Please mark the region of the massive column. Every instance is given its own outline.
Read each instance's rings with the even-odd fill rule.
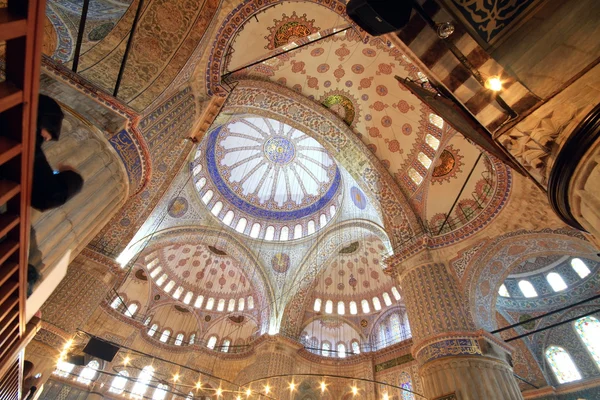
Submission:
[[[453,393],[461,400],[510,400],[523,398],[510,365],[510,348],[502,342],[485,331],[477,330],[470,314],[469,308],[454,279],[448,272],[444,264],[433,262],[426,253],[420,262],[403,262],[399,256],[394,256],[388,259],[388,271],[397,278],[405,301],[413,337],[412,355],[420,364],[419,370],[424,386],[424,395],[429,399],[435,399],[441,396]]]

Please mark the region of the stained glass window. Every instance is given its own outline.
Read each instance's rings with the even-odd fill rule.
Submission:
[[[189,290],[183,300],[184,303],[189,305],[193,297],[194,293],[190,291]]]
[[[225,299],[219,299],[218,302],[217,307],[217,311],[224,311],[225,307]]]
[[[164,400],[166,397],[167,392],[168,388],[167,385],[163,384],[159,384],[157,388],[155,390],[152,397],[152,400]]]
[[[352,315],[356,315],[358,310],[357,309],[357,305],[355,301],[351,301],[349,304],[350,312]]]
[[[74,364],[63,361],[59,361],[57,364],[57,368],[56,369],[53,373],[58,376],[63,377],[68,377],[75,366]]]
[[[443,128],[444,122],[442,118],[438,115],[434,114],[431,114],[430,113],[429,118],[430,123],[436,126],[441,129]]]
[[[330,314],[333,312],[333,304],[332,300],[327,300],[325,304],[325,313]]]
[[[154,336],[154,335],[158,329],[158,325],[157,324],[153,324],[151,328],[148,331],[148,335],[150,336]]]
[[[322,302],[320,298],[316,298],[314,303],[314,307],[313,308],[315,312],[320,312],[321,308],[321,302]]]
[[[238,311],[243,311],[245,307],[245,300],[244,298],[240,298],[238,301]]]
[[[432,161],[428,156],[421,152],[419,152],[418,155],[418,159],[421,164],[427,169],[431,166]]]
[[[176,337],[176,339],[174,343],[176,346],[180,346],[183,343],[184,335],[183,333],[179,333]]]
[[[201,307],[204,299],[204,297],[203,295],[199,295],[196,300],[194,304],[194,307],[199,308]]]
[[[113,301],[110,306],[114,309],[118,309],[122,302],[120,296],[117,296]]]
[[[559,383],[565,383],[580,380],[581,376],[570,356],[563,348],[556,346],[549,346],[546,351],[546,357]]]
[[[247,301],[248,309],[250,310],[254,309],[254,301],[253,296],[248,296]]]
[[[434,150],[436,150],[439,148],[440,142],[437,138],[430,134],[427,134],[425,139],[427,144]]]
[[[521,280],[518,284],[519,287],[524,296],[528,298],[537,297],[538,295],[535,289],[531,283],[529,281],[525,280]]]
[[[119,394],[123,392],[129,376],[129,373],[124,370],[119,372],[117,376],[113,379],[111,385],[109,389],[109,392],[117,394]]]
[[[550,285],[555,292],[558,292],[563,290],[567,288],[566,284],[562,278],[558,273],[552,272],[547,275],[547,280]]]
[[[386,328],[384,324],[381,324],[379,328],[379,344],[378,348],[382,348],[386,346],[387,345],[387,341]]]
[[[167,329],[168,330],[164,330],[159,340],[164,343],[166,343],[170,337],[171,331]]]
[[[97,371],[100,366],[99,362],[95,360],[91,360],[87,365],[80,373],[77,379],[77,381],[86,385],[89,385],[94,378],[96,377]]]
[[[400,374],[398,386],[405,390],[402,391],[401,398],[403,400],[414,400],[414,395],[409,391],[412,391],[412,384],[411,379],[409,374],[405,372],[403,372]]]
[[[188,342],[191,346],[192,345],[195,343],[195,339],[196,335],[195,333],[192,333],[189,338]]]
[[[330,356],[331,345],[329,342],[325,341],[322,344],[322,355],[327,357]]]
[[[147,366],[142,369],[139,375],[131,393],[132,395],[142,397],[146,393],[147,387],[153,377],[154,369],[152,366]]]
[[[361,302],[362,309],[363,313],[369,313],[370,311],[370,307],[368,301],[365,299],[364,298]]]
[[[409,176],[414,183],[418,185],[423,181],[423,178],[418,171],[416,171],[412,166],[410,169],[409,167],[408,174]]]
[[[207,348],[212,349],[214,349],[217,342],[217,337],[213,335],[208,340],[207,344]]]
[[[136,312],[138,308],[138,305],[135,303],[131,303],[128,307],[126,311],[125,310],[125,315],[132,318]]]
[[[401,327],[400,318],[398,314],[393,314],[390,318],[390,328],[392,340],[395,342],[400,341],[401,335]]]
[[[235,309],[235,299],[230,299],[228,303],[227,311],[229,312],[233,312]]]
[[[337,313],[340,315],[344,315],[345,313],[345,305],[343,301],[339,301],[337,305]]]
[[[392,304],[391,298],[387,292],[383,292],[382,295],[382,297],[386,306],[391,306]]]
[[[372,300],[373,302],[374,308],[376,311],[380,311],[381,309],[381,305],[380,301],[378,297],[374,297]]]
[[[575,328],[590,354],[600,369],[600,321],[596,318],[592,316],[587,316],[577,320],[575,323]]]
[[[345,358],[346,356],[346,348],[344,343],[338,343],[337,347],[338,357],[341,358]]]
[[[208,298],[206,305],[206,309],[208,310],[212,310],[214,306],[214,298],[210,297],[212,298]]]
[[[579,258],[575,258],[571,260],[571,265],[572,267],[579,276],[582,279],[589,275],[590,271],[586,264],[580,259]]]
[[[221,351],[226,353],[229,351],[231,343],[231,340],[229,339],[224,339],[221,346]]]
[[[399,301],[401,300],[401,296],[397,288],[396,287],[392,287],[391,290],[394,297],[397,301]]]
[[[503,284],[502,284],[499,289],[498,292],[499,295],[503,297],[510,297],[510,295],[505,285]]]

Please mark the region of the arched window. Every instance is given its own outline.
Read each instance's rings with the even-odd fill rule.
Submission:
[[[206,305],[206,309],[208,310],[212,310],[214,306],[214,298],[210,297],[212,298],[208,298]]]
[[[166,397],[168,386],[164,384],[159,384],[155,390],[154,391],[152,398],[152,400],[164,400]]]
[[[197,190],[201,190],[205,185],[207,181],[205,177],[202,177],[196,184],[196,186]]]
[[[173,280],[172,280],[166,285],[165,286],[164,291],[168,293],[170,292],[175,285],[175,281]]]
[[[223,299],[219,299],[217,307],[217,311],[224,311],[225,305],[225,300]]]
[[[201,172],[202,170],[202,164],[196,164],[198,165],[194,166],[193,170],[193,174],[194,176]]]
[[[338,343],[337,348],[338,357],[341,358],[345,358],[346,356],[346,347],[344,343]]]
[[[439,148],[440,142],[439,140],[432,135],[431,134],[427,134],[425,140],[428,145],[434,150],[436,150]]]
[[[216,216],[218,216],[221,211],[223,207],[223,203],[220,201],[219,201],[215,203],[211,210],[211,213]]]
[[[344,315],[345,313],[345,305],[343,301],[339,301],[337,305],[337,313],[340,315]]]
[[[573,258],[571,261],[571,265],[572,267],[579,276],[582,279],[589,275],[590,271],[586,264],[580,259],[578,258]]]
[[[229,312],[233,312],[235,309],[235,303],[236,303],[235,299],[230,299],[228,303],[227,311]]]
[[[145,319],[144,324],[144,326],[148,326],[150,322],[152,317],[150,316],[149,316]]]
[[[129,374],[126,370],[122,370],[114,378],[109,389],[109,392],[117,394],[121,394],[124,390],[125,387],[129,376]]]
[[[398,314],[392,314],[389,320],[391,336],[393,342],[397,342],[401,340],[401,325],[400,318]]]
[[[396,287],[392,287],[391,290],[394,297],[397,301],[399,301],[401,300],[401,296],[397,288]]]
[[[411,335],[411,331],[407,313],[405,313],[403,317],[403,326],[406,337],[410,337]]]
[[[154,368],[151,366],[145,366],[142,370],[138,376],[137,380],[132,390],[131,394],[135,396],[143,397],[146,392],[148,385],[152,379],[154,372]]]
[[[547,280],[550,285],[555,292],[558,292],[563,290],[567,288],[566,284],[562,278],[558,273],[552,272],[547,275]]]
[[[180,334],[177,334],[174,344],[177,346],[181,346],[183,342],[184,336],[184,334],[182,333],[178,333]]]
[[[351,343],[352,348],[352,352],[355,354],[360,354],[360,346],[357,340],[353,340]]]
[[[325,214],[321,214],[319,220],[319,224],[321,228],[325,226],[327,223],[327,218]]]
[[[167,330],[164,330],[159,340],[164,343],[166,343],[168,340],[170,336],[171,332],[169,329],[165,329]]]
[[[600,321],[596,318],[592,316],[587,316],[577,320],[574,325],[577,332],[587,349],[599,368],[600,368]]]
[[[357,308],[357,303],[355,301],[351,301],[349,304],[349,306],[350,314],[355,315],[356,315],[358,311]]]
[[[307,234],[309,235],[314,233],[316,229],[315,223],[313,220],[309,220],[307,226]]]
[[[438,115],[432,113],[430,114],[429,115],[429,122],[437,127],[441,129],[443,128],[444,122],[442,118]]]
[[[414,400],[414,395],[409,391],[412,391],[412,384],[411,379],[409,374],[403,371],[400,375],[399,379],[398,386],[405,390],[402,391],[401,398],[403,400]]]
[[[373,303],[374,308],[376,311],[380,311],[381,309],[381,305],[380,301],[378,297],[373,297],[372,301]]]
[[[253,296],[248,296],[247,301],[248,305],[248,309],[250,310],[254,309],[254,301]]]
[[[275,228],[272,226],[268,226],[265,232],[265,240],[268,241],[272,241],[274,238],[275,232]]]
[[[316,298],[314,303],[313,310],[316,312],[320,312],[321,310],[321,304],[322,302],[320,298]]]
[[[224,339],[221,346],[221,351],[226,353],[229,352],[230,347],[231,343],[231,340],[229,339]]]
[[[112,308],[116,310],[117,310],[122,303],[121,297],[119,296],[117,296],[112,302],[110,306]]]
[[[175,299],[179,299],[182,294],[184,290],[185,289],[181,286],[179,286],[173,294],[173,298]]]
[[[330,216],[332,219],[335,214],[336,212],[336,207],[333,205],[331,205],[330,208]]]
[[[188,341],[189,345],[193,345],[195,343],[195,339],[196,335],[195,333],[192,333],[190,336]]]
[[[204,195],[202,198],[202,201],[206,204],[208,204],[212,198],[214,194],[215,193],[211,190],[208,190]]]
[[[131,318],[134,316],[138,308],[138,305],[135,303],[131,303],[128,307],[125,313],[125,315]]]
[[[294,229],[294,239],[302,238],[303,228],[301,224],[297,224]]]
[[[332,300],[327,300],[325,304],[325,313],[330,314],[333,312],[333,304]]]
[[[387,346],[387,341],[386,328],[384,324],[380,324],[379,329],[379,340],[378,338],[379,344],[378,349],[382,348],[386,346]]]
[[[240,233],[244,233],[245,230],[247,225],[247,220],[244,218],[240,218],[236,226],[236,231]]]
[[[95,360],[91,360],[86,366],[80,373],[77,379],[77,381],[83,384],[88,385],[90,384],[92,380],[96,377],[98,370],[100,366],[99,362]]]
[[[423,176],[417,171],[412,167],[408,169],[408,174],[412,181],[417,185],[419,185],[423,180]]]
[[[498,291],[498,294],[503,297],[510,297],[510,295],[505,285],[503,284],[502,283]]]
[[[322,347],[322,355],[328,357],[330,356],[331,345],[329,342],[325,341],[324,341],[322,343],[321,349]]]
[[[563,348],[556,346],[551,346],[547,348],[545,355],[559,383],[565,383],[580,380],[581,376],[570,356]]]
[[[279,239],[281,241],[285,241],[289,239],[289,229],[287,226],[283,226],[285,227],[282,227],[280,232]]]
[[[382,297],[386,306],[391,306],[392,304],[391,298],[387,292],[383,292],[382,295]]]
[[[230,210],[225,214],[225,215],[223,219],[222,220],[223,223],[229,226],[233,220],[234,218],[234,212]]]
[[[426,155],[422,152],[419,152],[417,157],[420,163],[427,169],[431,166],[432,160]]]
[[[207,344],[207,348],[212,349],[214,349],[218,339],[217,336],[213,335],[209,337]]]
[[[370,313],[370,308],[368,300],[364,299],[361,301],[361,305],[363,313]]]
[[[163,274],[156,282],[157,286],[162,286],[163,283],[167,280],[168,276],[167,274]]]
[[[254,238],[258,238],[259,234],[260,234],[261,226],[259,223],[254,223],[250,232],[250,237]]]
[[[61,360],[57,363],[57,367],[56,369],[53,373],[58,376],[63,377],[69,377],[71,373],[75,366],[74,364],[70,363]]]
[[[193,297],[194,293],[190,291],[188,291],[185,296],[183,300],[183,303],[186,304],[190,304],[191,301]]]
[[[196,308],[200,308],[201,307],[203,303],[204,297],[203,295],[199,295],[196,299],[196,300],[194,304],[195,309]]]
[[[525,280],[520,280],[522,281],[519,281],[518,285],[523,295],[528,298],[537,297],[538,295],[535,289],[531,283],[529,281]]]
[[[151,272],[150,275],[153,279],[162,271],[162,267],[160,266],[159,266]]]
[[[152,337],[156,332],[158,329],[158,325],[154,323],[148,331],[148,335]]]
[[[240,298],[238,301],[238,311],[243,311],[245,307],[245,300],[244,298]]]

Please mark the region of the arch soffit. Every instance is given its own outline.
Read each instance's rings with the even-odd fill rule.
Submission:
[[[221,25],[218,29],[209,54],[208,65],[199,64],[193,74],[200,79],[203,74],[205,78],[206,91],[209,96],[215,95],[225,95],[225,91],[220,84],[223,67],[228,47],[237,38],[238,34],[243,28],[248,20],[258,13],[265,9],[283,2],[283,0],[245,0],[225,17]],[[306,0],[331,10],[346,19],[346,4],[340,1],[334,0]],[[288,1],[296,1],[301,2],[298,0],[285,0]]]
[[[378,159],[373,155],[344,122],[329,112],[323,112],[322,106],[294,91],[271,82],[249,79],[241,80],[229,96],[221,112],[231,115],[251,113],[257,115],[279,120],[303,132],[317,140],[347,170],[370,200],[380,214],[393,247],[397,245],[411,240],[422,230],[416,215],[398,185]]]
[[[262,328],[267,329],[271,312],[277,310],[271,310],[272,307],[277,307],[272,286],[265,272],[265,268],[249,249],[244,246],[233,236],[223,230],[204,227],[192,226],[179,226],[158,231],[143,250],[149,252],[162,246],[166,243],[181,241],[183,237],[187,239],[198,237],[199,241],[206,240],[211,240],[210,245],[214,246],[224,251],[243,265],[249,266],[254,265],[258,273],[250,273],[246,275],[255,289],[256,296],[255,300],[256,304],[255,307],[260,307]]]
[[[381,227],[370,221],[364,220],[349,220],[336,225],[327,231],[319,242],[315,243],[302,261],[291,282],[297,289],[289,294],[284,300],[282,327],[287,334],[294,335],[299,333],[309,296],[316,284],[315,280],[325,267],[330,258],[334,257],[344,246],[356,239],[363,238],[359,233],[363,230],[376,235],[391,250],[387,236]]]
[[[197,323],[196,331],[202,332],[202,321],[199,315],[189,306],[175,300],[170,299],[170,300],[153,305],[152,307],[148,309],[148,315],[153,317],[150,327],[154,322],[154,317],[159,309],[166,307],[171,307],[175,305],[188,309],[190,313],[190,317],[195,319]],[[176,327],[166,326],[161,326],[159,323],[159,328],[162,330],[166,329],[170,329],[174,332]],[[148,329],[148,327],[144,325],[143,329]]]
[[[477,326],[490,331],[496,328],[495,314],[497,297],[499,288],[514,267],[528,259],[534,257],[553,255],[563,255],[587,257],[597,259],[596,251],[592,245],[586,241],[581,233],[571,229],[564,229],[554,230],[548,229],[539,232],[531,231],[516,231],[499,236],[479,250],[469,262],[465,270],[464,287],[467,294],[474,320]]]
[[[398,313],[401,318],[401,323],[403,323],[403,318],[406,312],[405,306],[401,305],[396,305],[391,307],[378,315],[371,325],[371,329],[369,331],[369,336],[376,334],[375,330],[381,322],[393,314]]]
[[[204,335],[211,333],[216,333],[211,331],[211,329],[220,323],[227,322],[226,320],[230,314],[219,316],[219,317],[210,322],[206,329],[202,331],[202,335],[206,336]],[[249,322],[254,323],[258,329],[260,329],[260,325],[255,316],[244,312],[235,312],[236,315],[241,315],[250,320]],[[231,336],[231,331],[228,335],[228,337]]]

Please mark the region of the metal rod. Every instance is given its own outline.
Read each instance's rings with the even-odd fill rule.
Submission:
[[[590,315],[600,312],[600,308],[584,314],[574,317],[568,319],[554,324],[552,324],[546,327],[542,328],[520,335],[505,340],[505,342],[509,342],[537,333],[559,326]]]
[[[132,26],[131,32],[127,42],[125,52],[121,64],[115,86],[113,94],[115,98],[117,97],[124,71],[128,58],[131,48],[133,40],[141,12],[143,6],[144,0],[140,0],[138,5]]]
[[[467,184],[477,165],[482,156],[482,153],[480,153],[477,159],[465,181],[461,188],[461,189],[454,202],[444,221],[437,234],[438,235],[441,233],[451,214]]]
[[[594,296],[578,302],[549,312],[526,320],[521,322],[517,323],[495,330],[490,333],[493,334],[499,333],[513,328],[545,317],[551,315],[567,310],[571,308],[600,298],[600,294]]]
[[[84,32],[87,18],[90,0],[84,0],[82,8],[82,12],[80,20],[74,56],[72,67],[72,71],[76,73],[78,68],[79,61]]]
[[[535,389],[539,389],[539,387],[533,384],[525,379],[514,373],[513,372],[513,376],[525,383],[535,388]]]
[[[287,53],[317,42],[338,34],[352,28],[352,26],[348,26],[342,30],[328,34],[317,39],[313,41],[310,41],[299,46],[284,51],[271,56],[264,59],[259,60],[245,66],[243,66],[232,71],[222,75],[221,78],[224,79],[235,73],[245,69],[285,54]]]

